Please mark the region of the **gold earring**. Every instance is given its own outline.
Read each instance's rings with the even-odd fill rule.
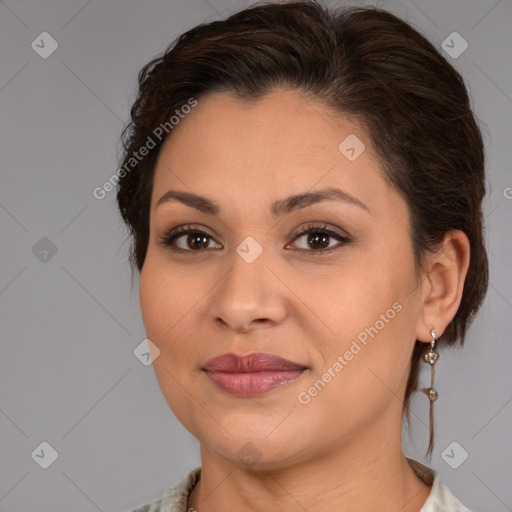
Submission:
[[[432,329],[431,334],[432,338],[430,350],[424,354],[424,361],[431,365],[431,387],[425,390],[426,395],[429,397],[430,403],[430,409],[429,420],[430,426],[430,436],[429,443],[427,451],[428,454],[431,454],[433,447],[433,404],[439,397],[438,393],[433,386],[434,382],[434,366],[439,358],[439,353],[434,350],[436,340],[436,336],[435,329]]]

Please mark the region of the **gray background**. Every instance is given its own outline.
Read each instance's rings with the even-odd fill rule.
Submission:
[[[0,115],[2,120],[0,210],[0,322],[1,326],[0,395],[0,511],[125,511],[160,496],[166,488],[200,462],[197,441],[181,426],[165,403],[151,366],[144,366],[132,353],[145,337],[138,303],[137,282],[131,291],[125,231],[115,206],[115,190],[100,202],[91,193],[117,170],[118,138],[134,98],[137,72],[143,65],[182,32],[199,23],[226,17],[251,2],[230,0],[143,1],[53,0],[10,0],[0,3]],[[441,397],[435,404],[436,448],[431,463],[454,494],[473,511],[512,511],[511,465],[512,281],[509,267],[512,254],[510,223],[512,204],[511,146],[512,82],[512,1],[489,0],[374,2],[402,17],[424,32],[438,47],[455,30],[470,44],[459,58],[448,58],[465,77],[487,146],[489,192],[485,204],[491,276],[487,299],[470,331],[465,349],[442,350],[436,369],[436,385]],[[404,435],[405,454],[422,461],[428,440],[428,398],[417,393],[413,405],[413,436]],[[30,45],[45,30],[59,43],[56,51],[44,60]],[[45,470],[36,456],[45,440],[58,452],[58,458]],[[453,443],[455,457],[461,459],[465,449],[469,457],[455,470],[445,460],[446,449]],[[429,368],[422,368],[421,385],[429,385]],[[54,246],[56,254],[41,252]]]

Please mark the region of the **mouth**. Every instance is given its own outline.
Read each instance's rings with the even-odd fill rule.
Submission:
[[[234,354],[224,354],[209,361],[201,368],[218,388],[232,395],[243,397],[256,396],[286,385],[293,382],[307,370],[305,366],[272,354],[262,353],[255,353],[242,356]]]

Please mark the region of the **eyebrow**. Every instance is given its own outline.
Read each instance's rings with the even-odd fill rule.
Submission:
[[[367,211],[371,216],[371,212],[367,205],[355,197],[342,190],[337,188],[330,187],[315,191],[292,195],[283,199],[275,201],[271,206],[271,216],[276,219],[297,210],[308,207],[314,204],[324,201],[341,201],[347,204],[357,206]],[[157,201],[156,208],[162,204],[175,200],[180,202],[205,214],[218,215],[221,209],[218,203],[211,199],[191,193],[173,190],[169,190]]]

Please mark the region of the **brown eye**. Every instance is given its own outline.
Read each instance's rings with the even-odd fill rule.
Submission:
[[[308,226],[296,234],[294,240],[305,236],[305,247],[300,248],[300,250],[320,254],[334,250],[333,246],[329,247],[329,239],[335,238],[339,243],[336,245],[340,246],[350,242],[350,239],[323,226]]]
[[[188,235],[185,239],[185,244],[189,247],[195,249],[203,249],[207,248],[208,244],[208,236],[200,233],[193,233]]]
[[[165,246],[170,246],[173,250],[187,252],[198,252],[206,250],[208,247],[209,240],[212,240],[211,236],[204,231],[196,228],[192,228],[185,226],[180,226],[165,235],[161,241],[161,244]],[[180,246],[176,247],[176,241],[183,238],[184,240],[181,247]]]

